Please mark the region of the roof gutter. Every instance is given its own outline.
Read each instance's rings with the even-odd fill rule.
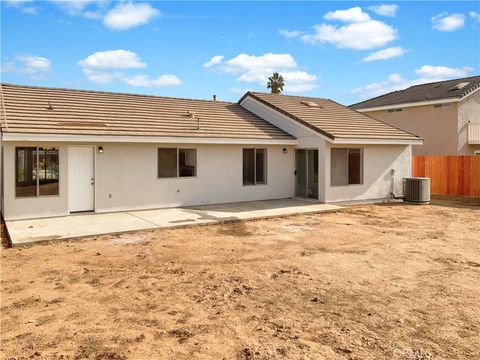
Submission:
[[[358,145],[423,145],[423,139],[371,139],[365,138],[367,139],[347,138],[338,138],[330,142],[333,144],[352,145],[360,144]]]
[[[389,105],[373,107],[361,108],[351,108],[360,112],[366,112],[386,110],[393,109],[411,107],[430,105],[448,103],[454,103],[463,100],[458,98],[447,98],[443,99],[426,101],[413,102],[409,103],[404,103]]]
[[[146,136],[133,136],[111,135],[78,135],[56,134],[41,134],[4,132],[1,139],[6,142],[56,142],[103,143],[161,143],[202,144],[231,144],[254,145],[298,145],[299,141],[296,139],[287,139],[283,140],[277,139],[225,138],[201,137],[168,137]]]

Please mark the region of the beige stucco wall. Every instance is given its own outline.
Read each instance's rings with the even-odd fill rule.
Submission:
[[[390,113],[386,110],[365,112],[365,114],[420,136],[424,139],[424,145],[413,146],[413,155],[472,155],[475,149],[480,149],[480,145],[468,145],[468,122],[480,122],[480,91],[477,91],[458,103],[452,103],[452,107],[440,108],[436,108],[432,105],[409,107],[403,108],[402,112],[396,112]]]
[[[294,197],[294,151],[292,146],[275,145],[271,146],[254,146],[267,148],[267,185],[242,186],[242,148],[253,146],[231,145],[185,145],[177,144],[167,145],[145,144],[109,143],[100,145],[105,149],[103,154],[95,153],[95,211],[100,212],[181,206],[215,203],[285,198]],[[27,218],[68,215],[68,144],[54,143],[23,143],[32,146],[55,146],[59,147],[60,183],[59,196],[23,198],[15,198],[15,146],[22,146],[18,143],[4,142],[5,196],[5,207],[4,215],[7,220]],[[157,150],[159,146],[197,148],[197,176],[192,178],[157,179]],[[283,153],[283,148],[287,148],[287,154]]]
[[[468,123],[480,123],[480,89],[459,103],[458,110],[458,148],[459,154],[463,154],[472,155],[475,150],[480,150],[480,144],[472,145],[468,145]]]
[[[402,112],[394,112],[390,113],[386,110],[366,112],[364,113],[367,115],[385,122],[421,137],[424,139],[424,144],[413,146],[413,155],[431,155],[435,154],[442,155],[453,155],[457,154],[457,133],[458,129],[457,122],[457,104],[452,104],[451,107],[434,109],[432,105],[420,106],[403,108]]]
[[[392,189],[392,177],[391,170],[394,169],[395,173],[393,189],[396,195],[400,195],[403,193],[402,184],[402,178],[411,176],[411,145],[329,145],[327,148],[325,179],[326,187],[326,202],[373,200],[387,199]],[[363,184],[342,186],[330,186],[330,152],[332,147],[340,147],[363,148]]]
[[[128,145],[122,144],[103,144],[104,154],[97,155],[96,202],[96,212],[118,210],[154,208],[230,202],[288,198],[294,196],[294,152],[292,146],[255,146],[267,148],[267,185],[242,186],[242,148],[252,146],[230,145],[179,145],[179,147],[197,148],[197,176],[192,178],[157,178],[157,144],[147,144]],[[283,148],[287,148],[287,154],[283,153]]]
[[[254,99],[247,97],[241,105],[248,110],[252,112],[298,139],[298,144],[297,148],[305,149],[318,150],[318,156],[319,162],[318,167],[319,171],[318,184],[318,190],[319,202],[326,202],[325,191],[325,178],[320,174],[324,173],[326,153],[326,141],[317,133],[310,129],[305,128],[286,116],[268,107]]]
[[[412,147],[408,145],[332,145],[329,141],[325,140],[317,133],[305,128],[283,115],[253,99],[248,99],[241,105],[294,136],[299,140],[298,148],[319,149],[319,202],[326,202],[376,200],[382,200],[388,198],[392,188],[391,168],[396,170],[394,190],[396,194],[402,195],[402,178],[411,176],[411,155]],[[335,187],[330,186],[330,148],[335,147],[349,147],[362,148],[364,155],[363,163],[364,175],[364,181],[362,185],[339,186]]]

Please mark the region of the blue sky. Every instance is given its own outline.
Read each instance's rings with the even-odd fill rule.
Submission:
[[[219,99],[235,101],[247,90],[266,91],[266,78],[274,71],[279,71],[286,79],[285,93],[329,98],[347,104],[415,84],[478,74],[480,66],[480,1],[430,2],[228,2],[68,1],[43,1],[1,0],[1,81],[13,83],[209,99],[215,93]]]

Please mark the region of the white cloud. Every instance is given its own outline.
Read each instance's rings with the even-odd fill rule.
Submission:
[[[161,15],[161,12],[147,3],[134,3],[130,2],[128,3],[122,3],[113,8],[103,19],[104,25],[109,28],[115,30],[125,30],[142,25],[146,24],[154,17]]]
[[[284,70],[289,70],[297,68],[297,64],[294,58],[289,54],[278,54],[268,53],[260,56],[241,54],[237,55],[236,57],[224,62],[221,68],[223,72],[240,74],[236,81],[243,82],[254,82],[263,81],[275,71]]]
[[[21,6],[27,3],[30,3],[34,1],[32,0],[5,0],[3,1],[7,6],[12,7]]]
[[[141,61],[140,57],[134,52],[127,50],[120,49],[116,50],[112,50],[97,52],[89,56],[82,60],[78,61],[78,64],[82,69],[87,79],[95,83],[102,84],[106,84],[118,81],[123,82],[131,86],[154,87],[164,87],[181,85],[181,80],[174,75],[166,74],[155,78],[151,78],[145,74],[135,75],[128,74],[127,71],[137,69],[146,68],[147,64]]]
[[[460,13],[449,14],[445,12],[431,18],[433,24],[433,28],[439,31],[448,32],[454,31],[459,29],[463,27],[465,23],[465,15]]]
[[[255,90],[251,88],[243,88],[233,87],[228,90],[231,92],[237,94],[244,94],[249,91],[261,92],[261,90]]]
[[[394,4],[380,4],[382,5],[377,5],[369,6],[368,9],[379,15],[389,17],[395,17],[398,9],[398,5]]]
[[[385,60],[397,57],[399,57],[403,56],[406,52],[406,50],[401,47],[389,47],[391,48],[386,48],[375,52],[368,55],[367,57],[363,58],[363,62],[368,62],[381,60]]]
[[[203,64],[204,69],[205,68],[209,68],[215,65],[221,63],[224,57],[223,55],[217,55],[219,56],[214,56],[207,62]]]
[[[95,83],[100,84],[107,84],[122,79],[125,73],[118,71],[96,70],[95,70],[88,68],[83,68],[83,71],[88,80]]]
[[[122,78],[126,83],[132,86],[153,87],[162,87],[177,86],[181,85],[180,79],[174,75],[163,75],[155,79],[151,79],[144,75],[139,75],[135,76]]]
[[[295,38],[299,37],[304,33],[302,32],[297,30],[291,31],[285,29],[281,29],[280,31],[279,29],[279,33],[285,37],[286,38]]]
[[[104,5],[108,2],[100,0],[49,0],[57,5],[70,16],[74,16],[82,14],[83,10],[90,5],[95,4],[100,5]]]
[[[148,66],[142,62],[137,54],[127,50],[119,49],[117,50],[112,50],[97,52],[89,56],[83,60],[79,61],[79,65],[85,68],[96,69],[116,69],[139,68],[143,68]]]
[[[13,61],[10,61],[2,64],[1,72],[6,73],[18,73],[26,75],[32,79],[40,80],[45,78],[48,73],[52,70],[52,65],[51,61],[47,58],[35,55],[23,54],[15,57]]]
[[[390,92],[404,89],[414,85],[440,81],[462,77],[466,77],[474,70],[470,67],[452,68],[444,66],[437,66],[425,65],[415,70],[415,72],[418,76],[417,78],[409,80],[404,78],[400,75],[395,73],[388,76],[386,80],[371,83],[363,87],[357,88],[352,90],[350,93],[360,99],[365,99],[382,95]]]
[[[337,10],[333,12],[329,12],[325,14],[324,19],[329,20],[337,20],[348,23],[355,22],[365,22],[371,20],[370,16],[366,13],[362,11],[361,7],[355,7],[345,10]]]
[[[389,43],[397,38],[397,30],[390,26],[380,21],[375,20],[371,20],[366,22],[353,23],[339,27],[327,24],[314,25],[315,33],[302,36],[302,40],[307,43],[313,44],[324,43],[329,43],[334,45],[338,48],[342,48],[358,50],[366,50],[380,47]]]
[[[285,92],[290,93],[303,93],[308,92],[318,87],[317,81],[317,77],[304,71],[285,71],[281,73],[284,78],[285,82]]]
[[[33,7],[24,7],[20,10],[24,13],[32,15],[36,15],[37,13],[37,8]]]
[[[347,23],[344,25],[334,25],[325,23],[319,24],[313,26],[314,32],[301,36],[300,39],[304,42],[310,44],[318,44],[329,43],[334,45],[338,48],[352,49],[357,50],[365,50],[372,49],[384,46],[397,38],[397,30],[391,26],[381,21],[373,19],[359,7],[355,7],[345,10],[338,10],[326,13],[324,17],[327,20],[337,20]]]
[[[88,10],[83,13],[83,16],[86,18],[94,20],[101,19],[103,16],[101,12],[99,11],[92,11]]]
[[[26,73],[46,72],[51,70],[51,62],[48,58],[32,55],[21,55],[16,58],[23,64],[23,68]]]
[[[469,15],[472,19],[476,21],[480,21],[480,13],[475,11],[471,11],[470,10]]]
[[[452,78],[458,78],[465,77],[474,70],[470,67],[453,68],[444,66],[423,65],[421,68],[415,70],[416,74],[422,77],[435,78],[443,79]]]
[[[240,54],[229,60],[223,61],[223,58],[210,68],[221,74],[233,74],[237,76],[235,81],[243,83],[255,83],[265,86],[271,73],[278,72],[285,78],[285,92],[290,93],[307,92],[312,90],[318,86],[317,81],[317,77],[301,70],[292,55],[288,54],[280,54],[269,53],[259,56],[244,54]]]
[[[20,11],[24,13],[33,15],[37,14],[37,8],[33,6],[29,6],[33,3],[33,0],[4,0],[4,4],[5,3],[7,7],[14,7],[20,9]]]

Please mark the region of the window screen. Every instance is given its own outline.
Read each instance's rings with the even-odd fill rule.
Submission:
[[[339,148],[331,148],[331,186],[341,186],[359,184],[363,183],[363,166],[362,151],[361,149]]]
[[[266,149],[243,149],[243,185],[266,184]]]
[[[179,177],[191,177],[196,176],[196,149],[179,149],[178,153],[179,159]]]
[[[255,183],[255,150],[253,149],[243,149],[243,185],[254,185]]]
[[[162,178],[177,177],[177,148],[158,148],[158,177]]]
[[[347,185],[348,174],[347,173],[347,149],[341,148],[331,148],[331,186]]]
[[[348,184],[362,184],[362,169],[361,162],[362,164],[361,153],[361,149],[348,149]]]
[[[266,183],[265,178],[265,171],[266,167],[265,156],[265,149],[256,149],[255,160],[255,180],[257,184],[264,184]]]

